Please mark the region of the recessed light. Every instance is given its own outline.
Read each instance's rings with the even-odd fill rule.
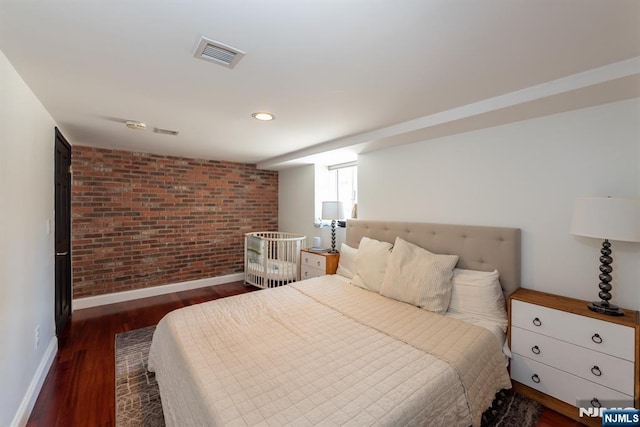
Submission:
[[[253,117],[258,120],[263,121],[270,121],[275,119],[275,117],[273,114],[266,112],[257,112],[252,114],[252,118]]]
[[[146,124],[138,121],[129,120],[125,122],[125,123],[128,128],[136,130],[145,130],[146,128]]]

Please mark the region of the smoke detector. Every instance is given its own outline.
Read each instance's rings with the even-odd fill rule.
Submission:
[[[225,66],[229,68],[233,68],[245,54],[245,52],[222,43],[202,37],[202,38],[194,53],[195,58],[206,60]]]
[[[136,130],[145,130],[146,128],[146,124],[142,122],[130,120],[127,120],[125,123],[128,128]]]

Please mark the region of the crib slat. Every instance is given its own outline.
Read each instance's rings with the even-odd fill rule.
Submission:
[[[262,288],[267,288],[281,286],[299,280],[298,275],[301,249],[306,236],[292,233],[280,232],[255,232],[245,234],[245,283]]]

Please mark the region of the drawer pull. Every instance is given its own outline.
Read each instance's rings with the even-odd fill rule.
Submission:
[[[531,350],[534,354],[539,355],[541,351],[540,350],[538,346],[537,345],[533,347],[532,346]]]
[[[591,401],[590,404],[591,402],[592,407],[599,408],[602,406],[598,399],[594,397]]]
[[[304,273],[305,278],[306,277],[308,276],[308,272],[306,270]]]
[[[533,319],[532,323],[536,326],[541,326],[542,323],[539,318],[538,319],[537,317]]]
[[[595,366],[591,368],[591,370],[592,374],[596,376],[600,376],[603,374],[598,366]]]
[[[596,332],[591,338],[593,342],[597,344],[601,344],[603,341],[603,340]]]
[[[309,260],[308,257],[305,257],[305,263],[308,263]]]
[[[320,268],[321,263],[319,260],[317,263],[318,268],[319,266]]]
[[[540,383],[541,380],[540,379],[538,375],[536,374],[535,374],[531,376],[532,381],[536,383]]]

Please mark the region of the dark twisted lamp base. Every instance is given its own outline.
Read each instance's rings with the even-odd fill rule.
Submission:
[[[336,243],[336,220],[332,220],[331,225],[331,249],[327,252],[331,253],[335,253],[339,252],[335,249]]]
[[[598,302],[592,302],[587,306],[591,310],[602,314],[616,316],[623,316],[624,314],[619,307],[609,303],[611,296],[612,285],[610,283],[612,279],[611,274],[613,270],[611,265],[612,261],[611,252],[611,245],[609,241],[605,239],[602,245],[600,261],[601,262],[599,279],[600,279],[599,287],[600,289],[599,296],[602,300]]]

